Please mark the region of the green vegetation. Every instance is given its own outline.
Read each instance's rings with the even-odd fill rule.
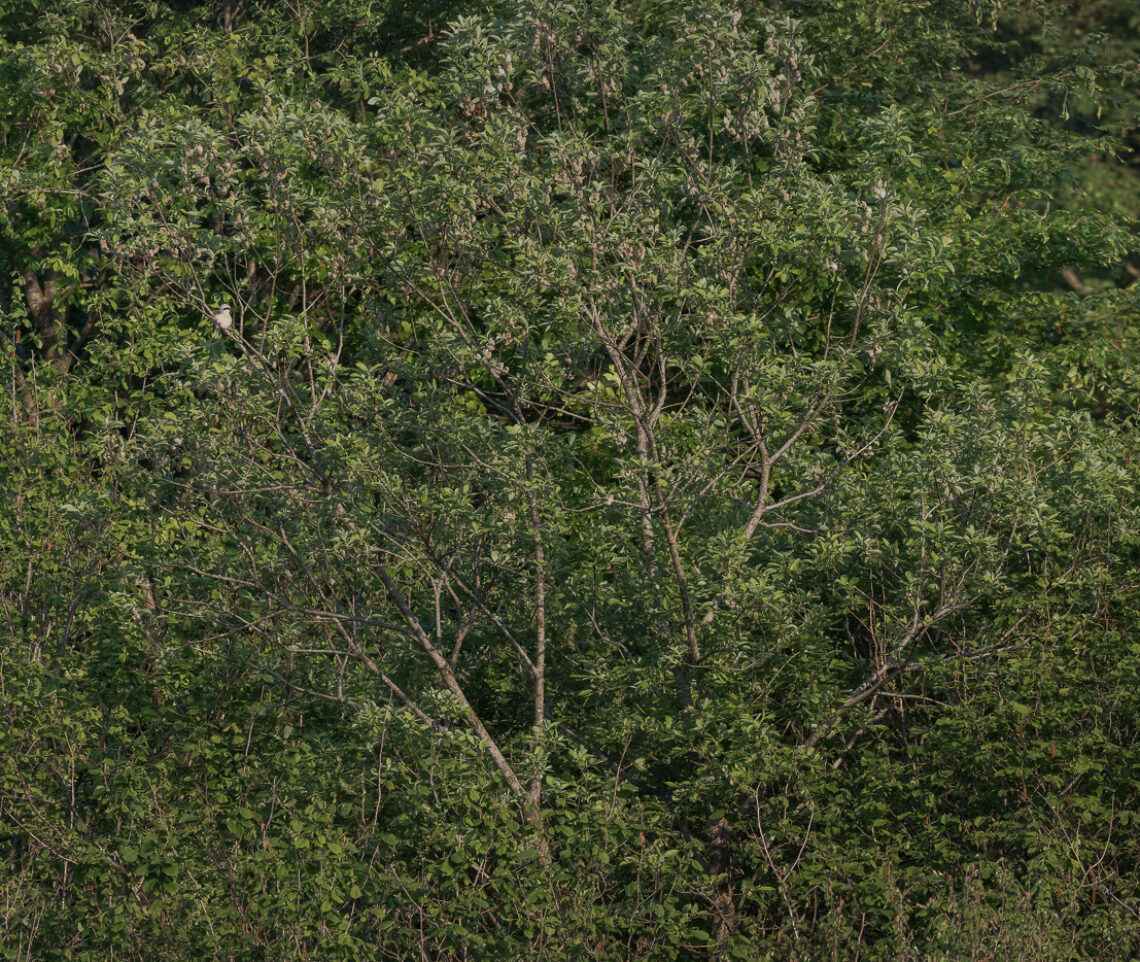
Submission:
[[[1129,3],[1044,0],[430,0],[0,1],[0,304],[6,351],[0,447],[0,959],[25,960],[1066,960],[1140,957],[1140,311],[1137,299],[1138,16]]]

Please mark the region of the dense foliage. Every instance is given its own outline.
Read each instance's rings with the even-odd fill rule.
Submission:
[[[1033,0],[501,0],[0,2],[0,306],[8,355],[0,454],[0,956],[6,959],[1125,959],[1140,956],[1140,391],[1137,287],[1138,18],[1130,3]]]

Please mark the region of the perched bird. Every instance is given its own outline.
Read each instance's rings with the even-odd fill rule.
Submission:
[[[230,306],[228,303],[223,303],[213,317],[214,322],[221,331],[227,331],[232,327],[233,323]]]

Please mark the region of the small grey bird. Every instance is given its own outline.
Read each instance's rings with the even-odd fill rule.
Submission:
[[[232,327],[233,323],[230,306],[228,303],[223,303],[213,317],[214,322],[221,331],[227,331]]]

